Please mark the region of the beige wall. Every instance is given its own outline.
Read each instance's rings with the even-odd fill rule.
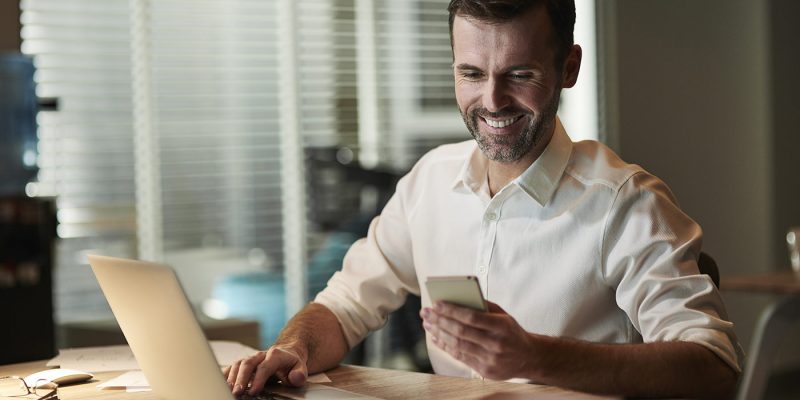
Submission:
[[[16,0],[0,0],[0,52],[20,52],[20,15],[19,2]]]
[[[800,2],[789,0],[599,0],[604,6],[602,17],[608,33],[603,42],[610,58],[604,74],[608,115],[606,129],[612,143],[627,161],[638,163],[666,181],[674,191],[685,211],[702,225],[704,230],[704,248],[718,260],[722,276],[771,270],[788,264],[783,237],[787,226],[800,224],[800,159],[793,154],[800,151],[800,114],[794,99],[800,91],[800,66],[796,49],[800,48],[800,29],[793,19],[800,14]],[[757,318],[771,297],[723,292],[742,344],[748,346]],[[784,365],[800,359],[799,351],[788,351]]]

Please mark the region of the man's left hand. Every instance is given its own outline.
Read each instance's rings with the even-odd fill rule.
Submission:
[[[433,308],[423,308],[420,312],[424,327],[430,334],[433,343],[486,378],[502,380],[518,377],[530,377],[530,368],[533,361],[533,336],[527,332],[506,312],[499,305],[487,301],[490,312],[483,312],[438,301]]]

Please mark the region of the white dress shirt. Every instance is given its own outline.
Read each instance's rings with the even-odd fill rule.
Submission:
[[[609,149],[596,141],[572,142],[559,121],[547,149],[524,173],[490,198],[487,175],[487,160],[474,141],[442,146],[426,154],[402,180],[380,216],[373,220],[367,237],[356,242],[345,257],[343,269],[335,274],[314,300],[334,312],[351,347],[385,324],[388,314],[402,305],[408,293],[420,295],[424,306],[431,305],[423,283],[431,275],[477,275],[485,298],[503,307],[527,332],[605,343],[688,341],[703,345],[740,372],[740,354],[732,323],[728,322],[723,302],[711,279],[698,271],[697,260],[701,246],[702,229],[680,210],[673,195],[663,182],[636,165],[624,163]],[[428,341],[429,356],[436,373],[455,376],[476,376],[472,370]]]

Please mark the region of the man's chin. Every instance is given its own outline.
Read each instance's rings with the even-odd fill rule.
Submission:
[[[530,151],[533,145],[532,142],[526,150],[520,147],[526,147],[525,141],[520,139],[522,132],[514,132],[506,134],[498,134],[481,131],[480,137],[476,140],[481,151],[487,158],[493,161],[510,163],[515,162],[522,158],[527,151]]]
[[[523,156],[520,154],[511,147],[494,144],[488,144],[490,145],[479,146],[481,151],[489,160],[504,163],[509,163],[517,161]]]
[[[489,147],[494,148],[509,148],[513,146],[518,143],[521,132],[496,133],[490,132],[480,131],[481,141]]]

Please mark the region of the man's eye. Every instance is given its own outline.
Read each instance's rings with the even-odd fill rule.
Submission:
[[[512,79],[519,80],[527,80],[531,78],[532,78],[532,74],[526,73],[518,73],[514,74],[510,74],[510,76]]]
[[[481,77],[483,75],[479,72],[471,71],[466,71],[461,73],[461,76],[467,79],[477,79]]]

